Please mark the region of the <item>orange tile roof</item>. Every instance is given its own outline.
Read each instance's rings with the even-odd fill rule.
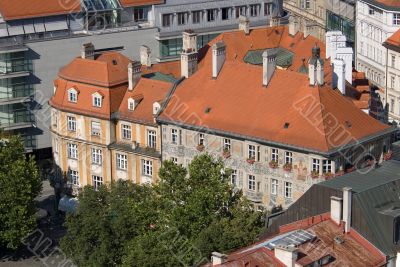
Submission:
[[[76,58],[69,64],[60,70],[59,76],[64,79],[106,87],[110,87],[125,83],[128,81],[128,65],[131,60],[117,52],[106,52],[97,57],[95,60]]]
[[[0,12],[3,17],[6,21],[9,20],[21,19],[39,17],[75,13],[81,12],[81,0],[0,0]]]
[[[165,62],[154,64],[150,67],[142,66],[142,70],[143,74],[153,73],[158,72],[160,72],[164,74],[171,75],[178,79],[181,77],[181,67],[180,60],[174,60],[176,61]]]
[[[302,34],[298,34],[294,37],[289,36],[285,27],[252,30],[249,36],[240,31],[225,33],[221,34],[204,49],[198,71],[188,79],[184,80],[176,89],[173,101],[169,103],[159,118],[163,121],[182,123],[195,113],[198,119],[190,120],[191,126],[206,127],[212,130],[241,135],[250,138],[305,148],[321,152],[327,152],[350,142],[339,137],[344,132],[334,131],[330,125],[332,118],[326,114],[332,114],[338,122],[337,127],[343,127],[352,138],[359,140],[387,130],[387,126],[377,121],[358,109],[353,103],[327,85],[322,87],[309,87],[308,76],[297,72],[298,67],[302,64],[302,58],[308,59],[311,55],[311,49],[318,41],[314,38],[303,38]],[[293,65],[289,68],[295,71],[277,69],[270,83],[266,89],[262,84],[262,67],[244,63],[243,58],[247,51],[280,46],[296,51]],[[213,43],[222,40],[226,46],[226,61],[217,79],[211,79],[211,47]],[[173,103],[177,99],[188,109],[179,109],[179,103]],[[289,123],[289,128],[284,128],[285,123]],[[326,72],[326,76],[331,76],[330,71]],[[322,57],[324,57],[324,49],[321,49]],[[211,112],[204,112],[209,108]],[[315,104],[315,108],[310,107]]]
[[[400,47],[400,29],[397,31],[392,35],[385,41],[385,44],[388,44],[396,47]],[[400,1],[399,4],[400,6]]]
[[[146,124],[155,124],[153,113],[153,103],[164,100],[172,85],[172,84],[167,82],[142,78],[131,92],[127,90],[119,108],[119,118],[123,120],[133,121]],[[128,108],[128,99],[132,98],[137,100],[139,98],[136,96],[140,96],[140,102],[132,112]]]
[[[400,7],[400,1],[398,0],[373,0],[376,2],[384,5],[390,7]]]
[[[151,5],[156,4],[160,4],[164,3],[164,0],[120,0],[121,5],[125,7],[140,6]]]

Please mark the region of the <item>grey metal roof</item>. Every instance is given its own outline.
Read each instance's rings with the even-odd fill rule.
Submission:
[[[356,171],[327,181],[322,182],[318,185],[340,190],[344,187],[351,187],[354,193],[359,193],[374,188],[381,186],[400,179],[400,161],[391,160],[382,163],[379,167],[375,168],[364,174],[360,171]]]

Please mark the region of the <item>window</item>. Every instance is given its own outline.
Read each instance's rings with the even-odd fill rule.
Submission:
[[[122,124],[121,127],[121,135],[123,139],[131,140],[132,136],[131,126],[130,125]]]
[[[400,13],[394,13],[393,16],[393,25],[400,25]]]
[[[200,23],[201,17],[202,12],[200,11],[193,11],[192,14],[192,20],[193,24],[197,24]]]
[[[146,176],[152,176],[153,174],[153,162],[149,160],[142,160],[142,174]]]
[[[236,18],[239,18],[242,14],[242,16],[246,16],[246,6],[239,6],[235,8],[236,14]]]
[[[202,133],[200,133],[198,137],[198,145],[203,146],[205,146],[205,135]]]
[[[221,10],[222,16],[222,20],[228,20],[229,18],[229,10],[231,9],[227,8],[222,8]]]
[[[230,151],[231,151],[231,140],[229,139],[224,138],[223,141],[223,150]]]
[[[58,140],[57,139],[53,139],[53,143],[54,153],[58,153],[59,151],[58,144]]]
[[[134,20],[135,22],[146,21],[147,19],[147,13],[146,13],[144,8],[139,7],[135,7],[134,10]]]
[[[248,178],[248,189],[254,191],[256,189],[256,185],[255,176],[253,175],[249,175]]]
[[[77,146],[76,144],[69,143],[68,142],[67,147],[68,158],[75,159],[79,158],[78,157],[78,153]]]
[[[310,4],[310,0],[301,0],[300,2],[302,10],[303,9],[310,9],[311,5]]]
[[[177,13],[178,21],[178,25],[185,25],[186,23],[186,13],[182,12],[181,13]]]
[[[93,98],[93,106],[96,107],[101,107],[102,105],[102,99],[101,95],[97,94],[94,94],[92,98]]]
[[[73,103],[77,103],[77,96],[78,98],[77,94],[78,95],[76,90],[74,89],[70,89],[68,92],[68,101]]]
[[[97,191],[99,188],[103,183],[103,179],[102,177],[93,175],[92,178],[92,183],[95,190]]]
[[[318,159],[314,159],[313,157],[312,162],[312,171],[314,172],[318,172],[319,174],[320,168],[320,160]]]
[[[264,15],[267,16],[271,15],[272,5],[271,3],[264,3]]]
[[[70,170],[69,171],[69,175],[71,184],[78,186],[79,186],[79,175],[78,171]]]
[[[253,145],[248,145],[248,158],[251,159],[255,159],[256,157],[256,147]]]
[[[292,164],[293,156],[292,152],[290,152],[286,151],[285,154],[285,164]]]
[[[324,173],[332,173],[332,165],[330,160],[323,160],[322,164],[323,172]]]
[[[148,147],[153,148],[155,149],[156,147],[156,131],[152,130],[148,130],[147,135],[147,137]]]
[[[92,164],[101,165],[102,165],[102,150],[98,148],[92,148]]]
[[[171,14],[163,14],[162,17],[162,26],[165,27],[170,27],[171,23]]]
[[[285,193],[285,198],[292,198],[292,183],[288,182],[286,182],[284,183]]]
[[[118,154],[117,152],[116,157],[117,165],[117,169],[123,170],[127,170],[128,161],[127,156],[128,155]]]
[[[176,129],[171,129],[171,143],[174,144],[178,144],[178,130]]]
[[[277,195],[278,189],[278,180],[276,179],[271,179],[271,194],[273,195]]]
[[[250,16],[254,17],[258,16],[259,12],[259,10],[260,6],[258,5],[250,5]]]
[[[393,76],[391,76],[391,88],[394,89],[395,87],[395,77]]]
[[[277,162],[278,162],[279,157],[278,150],[279,149],[271,149],[271,160]]]
[[[174,157],[171,157],[171,161],[175,164],[178,164],[178,158]]]
[[[91,135],[98,136],[102,135],[101,134],[101,126],[100,122],[91,122]]]
[[[374,15],[375,11],[373,7],[371,6],[369,6],[369,15]]]
[[[52,112],[52,118],[51,116],[52,120],[52,125],[55,127],[59,126],[58,125],[58,113],[55,111]]]
[[[75,117],[67,116],[67,127],[68,131],[71,131],[75,132],[76,130],[76,119]]]
[[[394,68],[395,68],[395,59],[396,59],[395,55],[391,55],[391,67]]]
[[[231,177],[231,184],[235,186],[237,185],[237,170],[232,170]]]
[[[128,99],[128,108],[131,112],[132,111],[135,109],[135,100],[131,99]]]
[[[216,10],[214,9],[208,9],[207,12],[207,21],[210,22],[215,21],[215,14]]]

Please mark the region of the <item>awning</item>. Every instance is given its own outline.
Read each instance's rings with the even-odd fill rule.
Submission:
[[[36,19],[35,18],[34,23],[35,32],[39,33],[41,32],[45,32],[45,28],[44,26],[43,19]]]
[[[65,17],[62,18],[58,17],[56,18],[46,18],[45,21],[45,27],[47,32],[50,31],[66,30],[68,29],[68,25]]]
[[[28,34],[35,33],[35,29],[33,24],[33,20],[28,20],[30,21],[26,21],[24,24],[24,28],[25,34]]]
[[[59,210],[68,213],[75,213],[77,208],[78,203],[78,199],[77,198],[73,198],[68,196],[65,196],[60,199],[58,207]]]
[[[10,36],[21,35],[25,34],[24,33],[23,23],[20,21],[16,21],[12,22],[9,22],[8,25],[8,31]]]

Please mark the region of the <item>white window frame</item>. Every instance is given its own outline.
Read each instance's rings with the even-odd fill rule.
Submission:
[[[71,88],[71,89],[68,90],[68,101],[72,103],[77,103],[78,99],[78,93],[76,89]]]
[[[253,191],[257,190],[256,189],[256,179],[255,175],[248,175],[248,190]]]
[[[142,175],[150,177],[154,176],[153,175],[153,162],[150,160],[142,159]]]
[[[178,164],[178,158],[174,157],[171,157],[171,161],[175,164]]]
[[[78,159],[78,148],[77,144],[69,143],[67,143],[67,152],[68,158],[74,159]]]
[[[237,186],[238,171],[235,169],[233,169],[231,175],[231,184],[235,186]]]
[[[276,196],[278,193],[278,187],[279,181],[276,179],[271,179],[271,195],[272,195]]]
[[[179,139],[178,134],[178,130],[174,128],[172,128],[171,131],[171,143],[174,144],[178,144]]]
[[[253,159],[256,160],[256,146],[254,145],[248,144],[248,157],[249,159]]]
[[[92,164],[98,165],[102,165],[102,149],[98,148],[92,148],[91,150],[92,160]]]
[[[205,134],[203,133],[199,133],[198,138],[198,145],[206,146],[205,145]]]
[[[277,162],[278,162],[279,158],[279,150],[274,148],[273,148],[271,150],[271,160]]]
[[[155,149],[157,144],[157,135],[155,130],[148,130],[147,133],[147,145],[150,149],[151,148]]]
[[[250,16],[253,17],[257,17],[259,15],[260,5],[258,4],[252,4],[254,5],[250,5]]]
[[[95,175],[92,175],[92,183],[95,190],[97,191],[102,184],[103,186],[103,177]]]
[[[129,98],[128,101],[128,110],[133,111],[135,110],[135,100],[131,98]]]
[[[318,172],[319,174],[320,170],[320,159],[314,158],[312,158],[312,168],[311,168],[313,172]]]
[[[322,169],[323,173],[332,173],[332,161],[330,160],[322,160]]]
[[[92,121],[91,124],[91,135],[94,136],[101,136],[101,124],[100,122]]]
[[[400,13],[393,13],[393,25],[400,25]]]
[[[225,138],[223,140],[223,149],[229,151],[231,151],[231,139]]]
[[[293,153],[289,151],[285,151],[285,164],[292,164],[293,160]]]
[[[198,10],[194,10],[196,11],[192,11],[192,23],[195,24],[199,24],[201,22],[202,12],[203,11]]]
[[[116,153],[116,157],[117,169],[122,170],[127,170],[128,166],[128,158],[126,154],[122,154]]]
[[[92,95],[92,103],[93,107],[101,107],[102,105],[102,96],[100,94],[96,93]]]
[[[292,194],[292,190],[293,186],[291,182],[286,182],[285,180],[284,185],[284,194],[285,198],[290,199],[293,197]]]
[[[131,125],[125,124],[121,124],[121,138],[127,140],[132,140],[132,129]]]
[[[79,172],[74,170],[69,170],[68,173],[70,180],[71,184],[77,186],[79,186],[80,183],[79,178]]]
[[[68,131],[75,132],[76,132],[77,124],[76,117],[71,116],[67,116],[67,127]]]

